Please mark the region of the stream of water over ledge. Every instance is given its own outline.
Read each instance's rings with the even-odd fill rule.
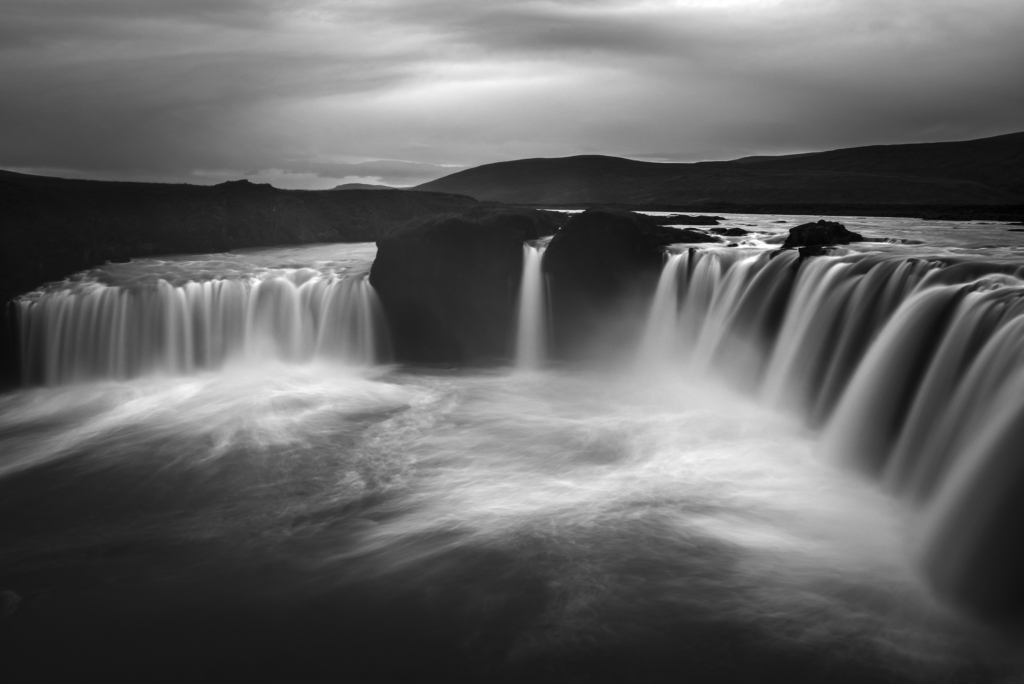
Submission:
[[[590,681],[1019,682],[1024,666],[1015,634],[983,624],[935,598],[920,567],[920,511],[822,447],[819,425],[791,407],[821,394],[787,387],[775,369],[795,361],[765,353],[757,392],[725,372],[694,372],[724,342],[676,339],[678,328],[651,321],[636,362],[613,368],[556,368],[541,363],[543,345],[521,340],[520,368],[444,371],[390,366],[366,276],[373,245],[322,245],[134,262],[89,272],[25,298],[32,386],[0,396],[0,608],[0,664],[32,681],[96,674],[123,681]],[[997,227],[940,224],[923,229],[909,220],[866,219],[850,229],[905,239],[933,239],[929,248],[951,255],[985,250],[996,261],[1018,258],[1013,241],[995,245]],[[750,256],[785,231],[777,216],[730,216],[729,225],[747,226]],[[897,257],[919,246],[877,245],[857,248]],[[746,374],[756,367],[738,350]]]

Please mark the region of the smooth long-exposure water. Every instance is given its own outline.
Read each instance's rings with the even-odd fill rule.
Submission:
[[[5,592],[1,665],[29,680],[96,674],[133,681],[259,680],[330,681],[648,681],[1017,682],[1023,670],[1015,637],[976,622],[932,597],[913,549],[920,522],[912,509],[819,448],[819,433],[791,414],[672,360],[598,369],[440,371],[372,364],[357,356],[250,352],[242,343],[215,364],[152,365],[144,372],[82,378],[74,373],[0,396],[0,587]],[[275,299],[276,313],[302,301],[301,287],[363,277],[373,246],[337,245],[139,262],[105,268],[54,289],[150,287],[159,278],[173,287],[230,277],[258,291],[269,278],[287,282],[297,298]],[[776,217],[729,217],[733,225],[756,224],[751,249],[785,230]],[[931,233],[896,220],[870,219],[874,232],[912,240]],[[242,340],[276,339],[273,327],[249,326]],[[936,235],[971,227],[936,227]]]

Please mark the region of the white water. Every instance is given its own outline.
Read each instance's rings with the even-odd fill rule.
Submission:
[[[226,363],[251,363],[265,358],[296,362],[329,357],[358,367],[386,361],[387,333],[375,295],[363,268],[349,274],[350,267],[322,261],[318,268],[300,267],[266,268],[251,262],[248,272],[233,273],[231,268],[211,273],[222,262],[210,260],[171,263],[177,268],[168,269],[166,262],[153,260],[147,277],[137,277],[137,272],[147,273],[145,262],[105,267],[24,297],[18,302],[26,381],[38,378],[51,385],[102,378],[124,379],[154,373],[180,374],[220,368]]]
[[[82,591],[110,594],[101,615],[120,615],[125,582],[135,596],[151,584],[156,614],[174,615],[193,583],[230,595],[243,586],[257,606],[267,591],[291,604],[329,601],[338,593],[379,588],[386,595],[437,595],[441,605],[470,605],[479,640],[498,638],[495,624],[517,624],[518,606],[534,606],[535,617],[517,629],[501,661],[510,671],[538,660],[646,652],[645,679],[658,681],[672,673],[680,642],[723,629],[749,635],[734,646],[747,656],[730,662],[698,649],[686,659],[745,679],[786,653],[825,673],[852,659],[869,674],[925,683],[969,671],[978,657],[1002,664],[1008,655],[992,654],[988,635],[933,600],[905,550],[907,529],[898,506],[876,488],[815,457],[812,440],[796,426],[727,389],[668,371],[655,381],[625,375],[557,372],[432,375],[346,370],[342,365],[272,363],[209,373],[29,390],[2,397],[0,426],[6,477],[46,461],[63,489],[60,499],[51,499],[36,478],[19,484],[19,497],[6,490],[0,513],[45,517],[27,533],[11,533],[4,557],[10,577],[29,567],[57,588],[44,596],[30,585],[14,587],[55,615]],[[95,585],[81,565],[82,549],[128,548],[102,562],[102,577],[127,578]],[[248,587],[243,568],[283,564],[290,569],[270,586]],[[507,573],[544,587],[543,600],[502,589]],[[461,636],[465,627],[440,613],[430,623]],[[145,585],[130,577],[139,564],[148,569]],[[388,618],[399,626],[413,605]],[[262,609],[270,626],[275,620],[272,606]],[[218,611],[216,601],[197,612]]]
[[[517,368],[524,370],[536,370],[542,367],[546,358],[546,340],[547,336],[546,315],[546,291],[543,274],[541,268],[544,247],[524,244],[523,253],[524,264],[519,296],[515,363]]]
[[[640,356],[641,365],[686,364],[691,372],[716,374],[825,430],[819,449],[823,456],[852,464],[881,478],[887,488],[920,506],[923,526],[915,535],[925,565],[943,591],[960,598],[983,592],[989,609],[997,609],[1000,596],[1016,592],[1016,580],[987,578],[1000,565],[1017,568],[1014,531],[1019,529],[1015,504],[1024,486],[1024,469],[1019,467],[1018,416],[1024,415],[1024,397],[1018,389],[1024,368],[1024,285],[1015,266],[999,259],[957,259],[946,250],[919,250],[913,259],[864,245],[800,263],[794,253],[773,256],[759,249],[692,249],[669,255],[652,306]]]
[[[0,553],[0,577],[43,614],[62,621],[86,597],[101,597],[100,615],[131,616],[140,600],[154,616],[176,615],[180,603],[197,614],[196,627],[221,613],[221,597],[239,593],[261,608],[260,630],[274,630],[278,605],[333,606],[339,595],[378,596],[370,612],[386,616],[384,635],[402,656],[372,660],[383,670],[416,660],[400,629],[421,610],[427,618],[415,635],[467,662],[488,653],[486,674],[535,679],[533,665],[587,680],[578,663],[612,658],[595,681],[673,681],[681,671],[716,672],[722,681],[750,681],[794,662],[808,665],[788,681],[1002,681],[1024,672],[1011,645],[933,598],[914,548],[946,546],[949,521],[966,521],[965,539],[992,514],[964,501],[990,478],[1011,472],[997,464],[1013,452],[1019,384],[1016,374],[1016,286],[1011,276],[948,276],[937,260],[906,261],[905,244],[865,247],[796,267],[794,254],[769,260],[762,244],[779,232],[762,216],[763,228],[745,247],[704,249],[670,257],[658,289],[636,368],[568,371],[426,373],[344,362],[280,344],[280,326],[253,327],[247,336],[272,342],[270,353],[240,354],[218,368],[197,363],[0,395],[0,518],[7,543]],[[84,289],[139,287],[160,278],[174,291],[221,280],[225,269],[239,282],[287,281],[296,293],[310,283],[358,282],[370,259],[364,246],[334,246],[123,266],[87,276]],[[858,378],[869,362],[885,369],[879,382],[896,382],[905,369],[889,358],[919,357],[926,344],[951,372],[904,373],[923,382],[906,420],[874,415],[857,397],[877,396],[869,381]],[[840,458],[879,465],[890,487],[905,492],[904,482],[942,481],[923,530],[903,502],[836,464]],[[983,425],[946,475],[925,475],[915,440],[940,438],[915,425],[938,424],[955,436],[972,433],[971,420]],[[984,335],[897,335],[894,323],[945,308]],[[848,421],[894,452],[864,456],[856,429],[840,450],[827,447]],[[314,311],[277,282],[287,294],[272,311]],[[103,626],[90,623],[74,639],[109,641]],[[327,625],[345,625],[351,610],[342,601]],[[185,633],[174,649],[185,658],[196,643]],[[360,660],[360,649],[331,641],[348,660]],[[871,434],[872,420],[901,429]],[[247,575],[253,567],[277,569],[257,580]],[[967,562],[954,562],[953,575],[971,571]],[[291,280],[306,264],[317,275]],[[826,425],[825,450],[816,435]]]

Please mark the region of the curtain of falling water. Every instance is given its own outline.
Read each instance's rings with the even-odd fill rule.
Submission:
[[[1013,268],[871,255],[798,260],[796,255],[692,250],[668,256],[655,297],[640,354],[642,362],[655,364],[684,358],[697,369],[716,368],[761,394],[767,401],[799,412],[812,425],[824,427],[822,452],[840,457],[881,478],[888,488],[923,507],[927,522],[922,551],[928,569],[940,588],[962,596],[981,583],[996,586],[982,600],[994,601],[1010,590],[1009,571],[999,572],[1000,567],[1024,568],[1007,548],[1016,548],[1015,531],[1019,529],[1024,472],[1020,449],[1024,415],[1024,283]]]
[[[545,246],[535,246],[524,244],[524,256],[523,271],[520,289],[517,326],[516,355],[516,367],[525,370],[535,370],[541,368],[546,358],[546,296],[544,280],[541,266]]]
[[[234,358],[304,361],[314,358],[331,358],[354,365],[370,365],[386,354],[387,340],[374,291],[364,276],[339,278],[291,274],[260,279],[220,279],[174,285],[163,279],[144,286],[110,286],[94,282],[25,297],[18,304],[26,380],[57,384],[100,378],[123,379],[156,372],[178,374],[215,368]]]

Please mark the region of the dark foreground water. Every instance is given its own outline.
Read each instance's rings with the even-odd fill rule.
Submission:
[[[267,365],[196,376],[27,391],[2,398],[4,446],[58,457],[0,479],[3,581],[24,599],[3,627],[7,662],[47,673],[93,671],[143,680],[245,677],[348,680],[427,677],[571,681],[748,681],[768,673],[803,681],[985,681],[1013,668],[994,637],[931,601],[909,558],[906,521],[894,503],[868,484],[816,457],[796,427],[712,386],[694,386],[681,378],[629,378],[588,374],[414,374],[385,370],[355,372],[336,367]]]
[[[793,420],[681,367],[643,365],[616,370],[448,371],[365,366],[315,357],[292,363],[242,353],[216,368],[41,387],[0,395],[0,499],[1,681],[76,681],[89,676],[121,681],[178,681],[927,682],[1016,682],[1024,671],[1015,631],[981,625],[932,598],[916,564],[916,514],[817,447],[817,436]],[[294,249],[282,267],[303,259]]]

